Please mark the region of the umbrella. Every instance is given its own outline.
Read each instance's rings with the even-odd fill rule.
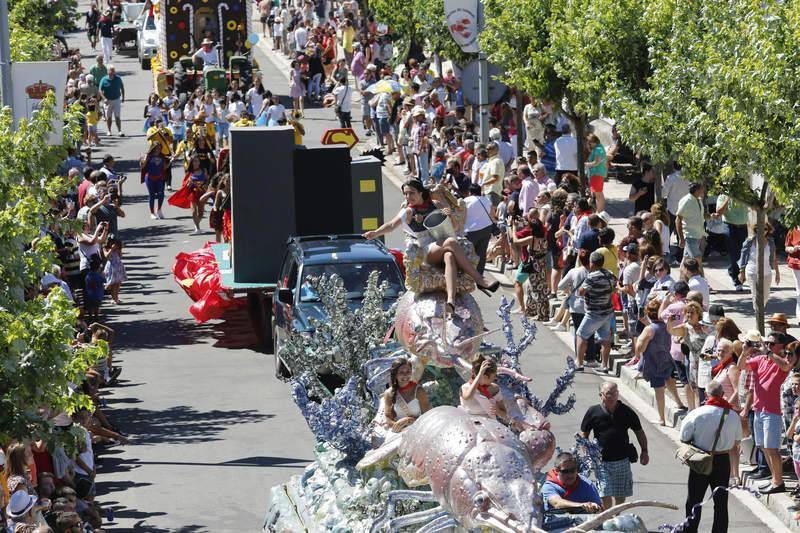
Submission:
[[[589,123],[592,129],[592,131],[598,138],[606,150],[609,150],[614,143],[611,132],[613,125],[613,120],[606,118],[598,118]]]
[[[403,90],[402,86],[397,82],[393,80],[385,79],[377,82],[367,88],[366,91],[373,94],[386,93],[391,93],[396,92],[401,93]]]

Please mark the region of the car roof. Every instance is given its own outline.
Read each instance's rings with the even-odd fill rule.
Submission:
[[[394,261],[394,257],[389,252],[383,244],[378,241],[369,241],[362,238],[327,238],[323,237],[318,239],[307,239],[299,240],[294,243],[300,257],[301,262],[307,265],[320,264],[328,264],[338,262],[385,262]]]

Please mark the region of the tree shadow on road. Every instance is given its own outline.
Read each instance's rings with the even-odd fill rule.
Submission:
[[[180,319],[156,318],[158,319],[142,319],[126,322],[124,327],[119,328],[115,337],[115,348],[118,352],[146,349],[179,349],[186,346],[194,345],[208,337],[211,330],[211,326],[204,324],[197,324],[192,318]]]
[[[222,439],[221,435],[227,428],[244,424],[263,422],[275,415],[261,413],[256,410],[215,410],[203,412],[188,406],[177,406],[160,410],[150,410],[137,407],[128,407],[116,406],[114,412],[114,421],[131,436],[131,442],[136,445],[185,444],[216,441]],[[117,458],[107,458],[111,463]]]

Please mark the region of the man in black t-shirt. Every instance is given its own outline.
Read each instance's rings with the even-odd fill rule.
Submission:
[[[603,462],[597,472],[598,488],[605,509],[623,503],[626,498],[633,495],[633,482],[630,461],[636,457],[635,447],[629,441],[628,430],[633,430],[641,449],[640,461],[643,466],[649,463],[647,439],[637,415],[632,409],[620,401],[617,385],[611,382],[603,382],[600,387],[601,403],[588,408],[581,424],[581,432],[586,439],[592,431],[601,448]]]
[[[629,200],[634,202],[634,210],[633,214],[635,215],[642,211],[650,211],[651,206],[655,203],[655,173],[651,164],[647,163],[643,163],[643,169],[641,177],[637,178],[631,185],[629,193]]]

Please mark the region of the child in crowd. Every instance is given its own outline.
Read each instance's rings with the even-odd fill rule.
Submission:
[[[98,255],[94,255],[90,257],[89,271],[84,278],[84,309],[86,321],[99,319],[99,308],[104,295],[105,278],[102,272],[102,261]]]
[[[110,294],[115,304],[120,304],[119,295],[120,287],[123,282],[127,280],[126,270],[121,258],[122,252],[122,243],[117,238],[113,237],[108,239],[105,245],[105,253],[106,263],[104,268],[105,288]]]
[[[99,121],[99,115],[97,99],[93,97],[87,100],[85,117],[86,129],[84,137],[84,143],[91,147],[99,145],[99,142],[97,132],[97,125]]]

